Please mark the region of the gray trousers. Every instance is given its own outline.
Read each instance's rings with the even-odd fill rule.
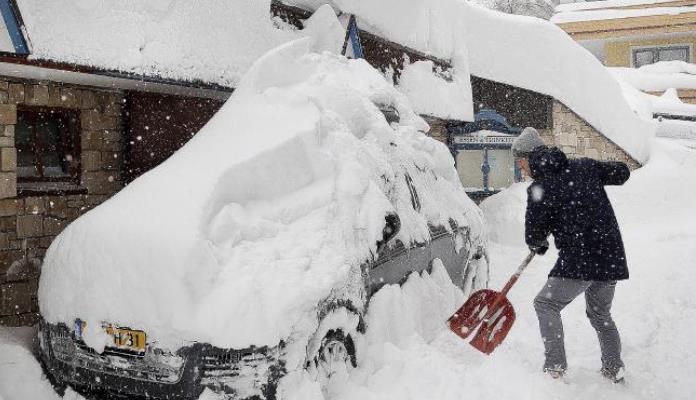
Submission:
[[[616,285],[616,281],[587,281],[571,279],[550,277],[545,285],[534,300],[534,306],[538,317],[541,334],[545,348],[545,369],[563,370],[567,369],[567,364],[564,343],[564,335],[560,311],[584,291],[586,302],[586,314],[597,333],[602,355],[602,367],[615,369],[624,366],[620,356],[621,346],[619,334],[610,312]]]

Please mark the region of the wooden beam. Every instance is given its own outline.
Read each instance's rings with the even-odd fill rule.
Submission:
[[[681,33],[696,32],[696,23],[673,26],[667,26],[634,29],[598,31],[591,32],[569,33],[572,38],[577,41],[584,40],[609,39],[616,38],[641,36],[668,33]]]
[[[611,19],[560,23],[557,25],[576,40],[600,39],[629,36],[665,33],[674,33],[696,31],[696,11],[675,15],[660,15]]]
[[[666,26],[669,25],[680,25],[692,23],[696,23],[696,11],[692,11],[674,15],[672,14],[654,15],[631,17],[569,22],[559,23],[558,26],[569,33],[594,32],[612,30],[624,30]]]
[[[594,8],[585,11],[604,10],[619,10],[642,9],[652,8],[675,7],[679,7],[692,6],[696,5],[696,0],[676,0],[674,1],[665,2],[657,3],[648,3],[631,5],[617,6],[602,8]]]

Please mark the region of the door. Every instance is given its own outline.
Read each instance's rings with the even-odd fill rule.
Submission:
[[[456,156],[456,165],[458,174],[463,187],[467,190],[483,190],[483,181],[482,166],[484,158],[484,150],[459,150]]]

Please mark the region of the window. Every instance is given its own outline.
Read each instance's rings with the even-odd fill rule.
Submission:
[[[646,48],[641,48],[633,49],[633,64],[636,68],[661,61],[676,61],[674,60],[690,62],[690,47],[685,45],[679,46],[660,47]]]
[[[38,182],[42,181],[53,182],[67,181],[76,182],[79,178],[79,119],[76,111],[62,109],[31,107],[20,107],[17,112],[17,123],[15,129],[15,144],[17,151],[17,177],[19,182]]]

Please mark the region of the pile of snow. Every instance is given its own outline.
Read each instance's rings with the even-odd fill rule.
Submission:
[[[172,0],[131,0],[119,2],[81,0],[57,0],[48,2],[40,0],[17,0],[31,46],[31,58],[57,61],[172,79],[192,81],[196,80],[228,86],[236,86],[241,76],[257,58],[272,48],[298,37],[299,33],[275,28],[269,12],[270,0],[252,0],[231,2],[224,0],[212,0],[202,3]]]
[[[649,156],[649,138],[654,134],[654,125],[636,116],[624,99],[620,86],[599,61],[554,24],[535,18],[503,14],[461,0],[384,0],[377,2],[370,0],[330,0],[335,10],[357,15],[359,27],[390,40],[442,59],[450,60],[455,68],[466,67],[472,75],[549,95],[567,106],[600,132],[622,148],[638,161],[645,162]],[[284,2],[304,7],[311,7],[327,1],[315,0],[285,0]]]
[[[44,375],[42,370],[34,355],[35,353],[37,333],[35,328],[27,327],[16,328],[0,327],[0,400],[60,400],[61,398],[55,391]],[[63,400],[85,400],[80,396],[68,388]]]
[[[407,99],[364,60],[350,60],[328,53],[310,53],[310,39],[299,39],[262,56],[244,77],[233,95],[208,124],[175,155],[69,226],[55,239],[45,258],[39,289],[40,310],[48,322],[72,324],[76,317],[89,321],[104,321],[146,331],[150,341],[173,350],[185,340],[198,340],[226,348],[275,345],[282,339],[310,334],[316,327],[316,304],[336,290],[353,298],[363,296],[360,263],[372,257],[381,238],[386,214],[395,212],[401,217],[401,230],[397,238],[406,244],[430,239],[428,225],[449,226],[450,219],[471,229],[474,241],[481,240],[482,214],[463,191],[447,146],[423,134],[428,125],[410,109]],[[418,192],[421,205],[420,213],[414,210],[404,174],[409,174]],[[401,121],[389,125],[377,105],[396,109]]]
[[[526,182],[520,182],[512,185],[499,193],[484,200],[480,205],[484,215],[484,220],[488,231],[489,239],[493,242],[511,246],[520,246],[524,245],[524,224],[520,224],[519,221],[524,221],[526,208],[527,188],[530,184]]]
[[[327,394],[329,398],[367,399],[406,399],[443,398],[437,394],[450,391],[445,385],[452,385],[457,378],[454,371],[447,372],[446,368],[452,362],[423,368],[427,364],[428,354],[423,366],[415,362],[419,357],[411,357],[401,348],[415,345],[424,347],[442,334],[444,323],[464,301],[462,291],[454,285],[442,263],[434,262],[431,273],[412,273],[403,285],[385,285],[371,300],[366,322],[369,328],[365,337],[360,340],[358,350],[360,367],[344,386],[330,387],[328,393],[323,393],[318,383],[304,370],[294,371],[281,380],[279,387],[279,397],[285,400],[323,400]],[[439,385],[432,380],[434,374],[452,378],[448,384],[442,378]],[[397,380],[399,384],[389,384]]]
[[[457,71],[447,76],[439,75],[434,72],[434,66],[432,61],[417,61],[404,67],[401,73],[398,89],[406,95],[415,111],[422,115],[429,115],[443,118],[470,121],[474,120],[471,86],[468,73],[463,75]]]

